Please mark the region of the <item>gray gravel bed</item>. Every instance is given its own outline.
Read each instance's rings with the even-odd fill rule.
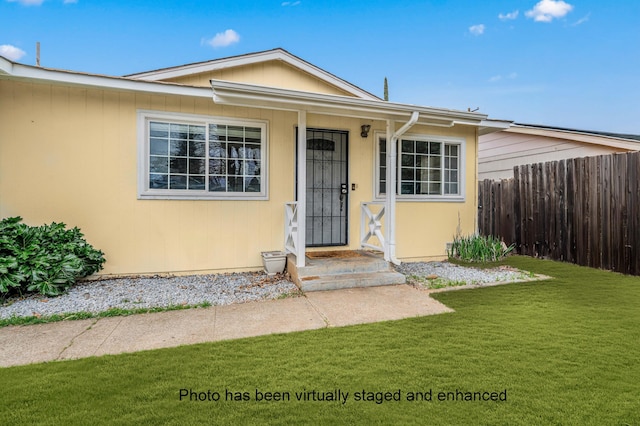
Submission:
[[[465,282],[468,284],[485,284],[499,282],[510,282],[524,279],[528,277],[527,273],[507,266],[503,266],[489,269],[481,269],[461,266],[447,262],[412,262],[408,263],[403,263],[396,268],[398,272],[402,273],[408,277],[412,276],[423,277],[436,277],[448,281]]]
[[[130,309],[164,307],[175,305],[195,305],[206,303],[213,305],[225,305],[260,300],[273,299],[297,292],[297,287],[282,274],[270,277],[263,273],[233,273],[227,274],[157,277],[122,278],[83,282],[71,287],[67,293],[56,297],[50,297],[39,295],[31,295],[22,299],[14,298],[7,301],[0,309],[0,318],[39,316],[80,312],[98,313],[114,308]]]
[[[165,307],[176,305],[195,305],[206,303],[213,305],[226,305],[251,301],[272,299],[298,293],[298,288],[282,274],[270,277],[261,272],[163,277],[146,277],[107,279],[84,282],[70,288],[67,293],[56,297],[33,295],[22,298],[11,298],[0,307],[0,319],[15,317],[44,316],[82,312],[100,313],[113,308],[131,309]],[[433,276],[452,281],[464,281],[470,284],[478,284],[519,280],[523,278],[523,272],[510,269],[494,269],[484,270],[460,266],[446,262],[411,262],[402,264],[396,269],[405,275],[422,277]]]

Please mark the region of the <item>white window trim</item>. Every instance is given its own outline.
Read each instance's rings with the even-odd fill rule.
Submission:
[[[138,199],[205,200],[269,200],[268,190],[269,186],[268,177],[269,152],[268,137],[268,124],[267,120],[242,119],[193,114],[175,113],[147,110],[137,110],[137,141],[138,161],[137,165],[138,183]],[[252,193],[242,192],[209,192],[209,191],[149,189],[149,178],[150,144],[148,138],[148,130],[149,122],[155,120],[167,121],[173,123],[203,125],[208,127],[209,124],[240,125],[261,128],[261,172],[260,176],[261,182],[261,192]]]
[[[460,154],[459,159],[459,185],[460,195],[431,195],[403,194],[397,193],[396,198],[399,202],[466,202],[466,144],[466,138],[457,137],[407,133],[403,135],[398,142],[398,151],[396,169],[400,170],[401,152],[401,140],[405,139],[445,143],[458,145]],[[380,161],[379,138],[386,138],[386,133],[378,131],[374,133],[374,195],[374,200],[381,201],[385,199],[385,194],[379,193],[380,173]],[[397,183],[399,186],[399,179]]]

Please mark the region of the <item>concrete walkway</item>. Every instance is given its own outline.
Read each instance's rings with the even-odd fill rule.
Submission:
[[[106,318],[59,322],[27,326],[13,326],[0,328],[0,367],[123,353],[271,334],[359,324],[452,312],[450,308],[429,297],[429,293],[406,285],[359,288],[306,293],[303,297],[249,303],[233,305]]]

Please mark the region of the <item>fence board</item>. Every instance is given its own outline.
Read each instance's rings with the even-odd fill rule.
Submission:
[[[629,274],[640,275],[640,152],[574,159],[514,167],[514,178],[497,182],[486,180],[478,183],[479,219],[479,232],[484,235],[493,235],[504,240],[508,244],[515,244],[517,253],[566,261],[583,265],[618,271]]]

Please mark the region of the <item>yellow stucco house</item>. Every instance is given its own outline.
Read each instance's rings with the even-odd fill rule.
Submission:
[[[106,253],[105,274],[196,273],[260,269],[262,251],[284,250],[295,255],[297,265],[305,265],[305,250],[378,249],[387,261],[441,259],[458,226],[464,234],[476,231],[478,135],[508,127],[508,123],[490,120],[484,114],[387,102],[281,49],[273,50],[120,77],[103,76],[17,64],[0,57],[0,217],[22,216],[27,224],[37,225],[54,221],[80,227],[89,242]]]

